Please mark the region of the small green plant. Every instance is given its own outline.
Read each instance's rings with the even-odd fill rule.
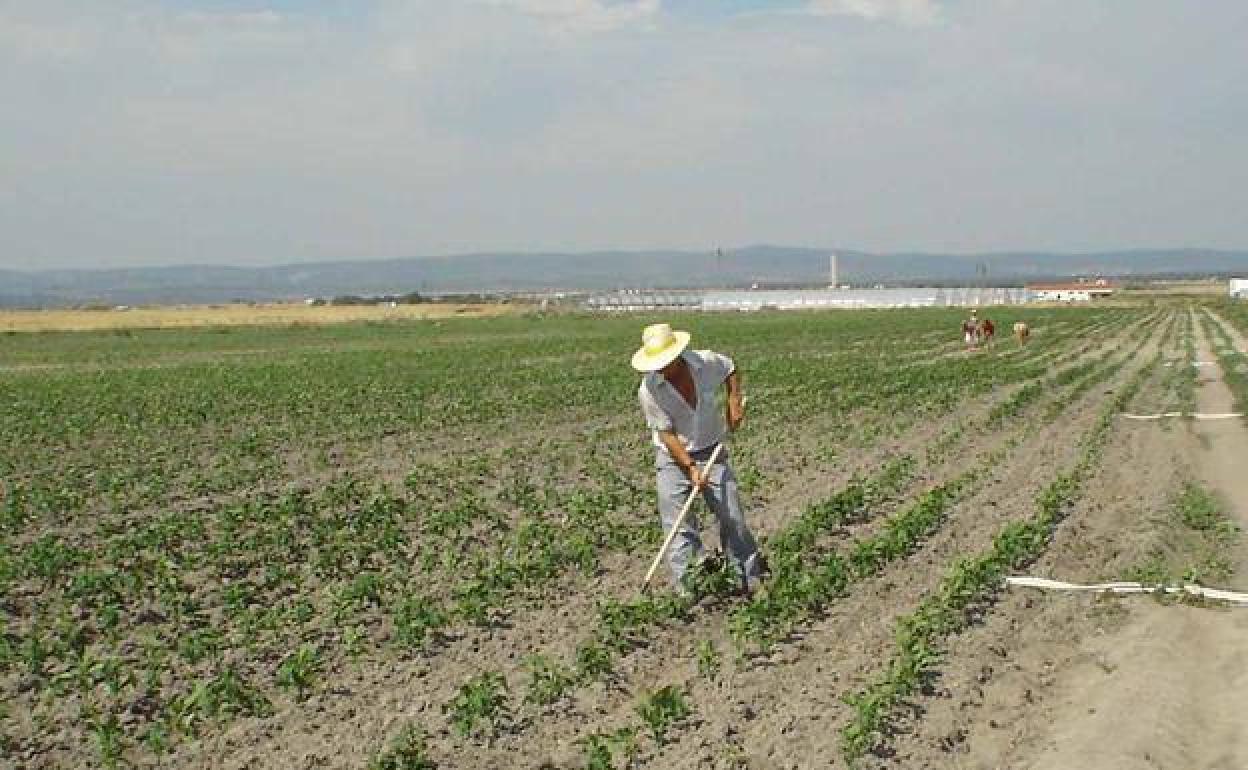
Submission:
[[[454,612],[457,617],[476,626],[487,627],[491,621],[491,613],[492,599],[489,588],[484,581],[473,579],[455,588],[455,603]]]
[[[662,746],[665,742],[667,732],[672,725],[692,714],[692,709],[689,705],[683,692],[674,686],[666,686],[644,697],[636,708],[637,713],[649,728],[656,742]]]
[[[575,668],[577,679],[583,682],[599,680],[611,675],[614,667],[610,650],[599,644],[592,642],[587,642],[577,647]]]
[[[188,663],[195,664],[218,652],[222,642],[219,633],[211,629],[202,629],[182,635],[178,641],[178,652]]]
[[[312,645],[304,644],[296,651],[287,656],[279,666],[276,675],[277,682],[282,688],[295,690],[297,700],[301,701],[305,699],[307,693],[314,685],[322,664],[318,651]]]
[[[341,589],[338,595],[338,603],[341,610],[356,605],[379,604],[384,591],[384,580],[377,572],[362,572],[355,576],[350,583]]]
[[[575,681],[573,674],[565,667],[541,654],[534,654],[525,661],[531,673],[531,680],[524,702],[542,705],[548,705],[557,701],[565,694]]]
[[[709,680],[715,680],[720,670],[723,658],[710,639],[699,642],[696,649],[696,658],[698,671],[700,675]]]
[[[368,765],[368,770],[435,770],[437,764],[428,757],[427,739],[424,732],[413,725],[408,725],[399,733],[385,750],[376,755]]]
[[[727,559],[717,556],[706,559],[686,572],[683,581],[685,588],[695,597],[713,596],[724,597],[741,593],[743,588],[743,580],[741,572],[734,563]]]
[[[102,764],[107,768],[113,768],[117,766],[124,748],[123,743],[124,735],[118,717],[111,713],[101,719],[97,718],[88,720],[88,725],[96,740],[98,750]]]
[[[413,650],[420,650],[442,629],[446,627],[448,620],[446,613],[437,608],[432,602],[422,597],[410,596],[402,599],[394,609],[392,615],[395,626],[395,637],[399,644]]]
[[[84,561],[87,556],[84,552],[63,542],[52,535],[46,535],[30,544],[26,552],[26,574],[51,580],[68,572],[68,570]]]
[[[1164,555],[1159,551],[1155,551],[1144,561],[1127,569],[1124,573],[1125,579],[1149,585],[1164,585],[1172,582],[1172,572]]]
[[[153,723],[143,732],[142,741],[153,754],[160,755],[169,749],[169,735],[164,725],[160,723]]]
[[[353,660],[357,660],[364,650],[364,646],[368,639],[367,634],[363,627],[359,626],[349,626],[343,630],[343,646],[348,656]]]
[[[594,733],[578,741],[585,750],[586,770],[616,770],[615,757],[621,754],[624,760],[623,766],[627,768],[637,751],[637,728],[622,728],[612,733]]]
[[[50,655],[50,651],[36,629],[32,631],[20,648],[20,654],[26,664],[27,671],[34,676],[41,676],[44,672],[45,663]]]
[[[462,685],[457,696],[443,708],[450,715],[452,726],[462,736],[469,736],[478,725],[482,723],[488,727],[487,735],[492,738],[508,715],[506,682],[501,672],[485,672]]]
[[[172,724],[184,733],[195,734],[200,723],[206,720],[239,715],[266,716],[272,712],[272,705],[265,696],[252,686],[233,668],[228,667],[214,677],[197,683],[190,692],[173,700],[168,707]]]
[[[235,583],[226,587],[222,595],[223,602],[227,610],[233,615],[241,615],[249,606],[255,602],[255,592],[253,587],[245,583]]]
[[[288,611],[288,616],[296,623],[301,625],[309,622],[315,615],[315,609],[311,602],[305,599],[302,599],[292,604]]]
[[[1176,507],[1184,524],[1192,529],[1213,534],[1221,538],[1231,539],[1237,532],[1237,528],[1224,514],[1218,500],[1213,495],[1197,484],[1188,482],[1185,486],[1177,501]]]

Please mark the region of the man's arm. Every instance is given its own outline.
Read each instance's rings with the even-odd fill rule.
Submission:
[[[695,487],[700,488],[706,486],[706,479],[674,431],[667,430],[658,432],[659,438],[670,455],[688,476]]]
[[[648,427],[655,432],[660,441],[674,461],[690,478],[697,488],[706,484],[699,470],[673,428],[671,420],[663,411],[643,384],[639,391],[640,402]]]
[[[743,420],[744,416],[741,384],[741,380],[738,370],[734,368],[725,381],[727,392],[726,415],[727,425],[731,431],[737,430]]]

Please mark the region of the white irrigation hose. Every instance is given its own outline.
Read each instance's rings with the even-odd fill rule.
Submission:
[[[1034,577],[1013,576],[1005,578],[1006,585],[1070,592],[1088,592],[1122,594],[1153,594],[1161,592],[1167,594],[1185,594],[1239,606],[1248,607],[1248,593],[1242,593],[1209,588],[1194,584],[1186,584],[1182,586],[1151,586],[1134,582],[1114,582],[1084,585]]]
[[[1121,415],[1124,419],[1137,420],[1159,420],[1165,418],[1188,417],[1198,420],[1220,420],[1238,418],[1242,417],[1243,413],[1199,413],[1167,412],[1166,413],[1148,414],[1136,414],[1122,413]]]

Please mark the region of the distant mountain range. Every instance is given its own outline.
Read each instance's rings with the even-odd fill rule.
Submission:
[[[32,307],[95,304],[216,303],[234,301],[290,300],[317,297],[517,291],[746,286],[753,284],[820,284],[828,282],[829,254],[838,254],[839,283],[1009,285],[1031,280],[1077,276],[1134,276],[1248,273],[1248,251],[1220,251],[1197,249],[1145,250],[1076,254],[1030,252],[959,255],[915,253],[874,254],[849,250],[754,246],[715,253],[676,251],[608,251],[584,253],[492,253],[337,262],[246,268],[208,265],[94,270],[0,271],[0,306]]]

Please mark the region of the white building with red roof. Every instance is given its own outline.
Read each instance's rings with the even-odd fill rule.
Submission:
[[[1032,300],[1043,302],[1089,302],[1096,299],[1103,299],[1113,296],[1117,289],[1115,285],[1104,279],[1058,283],[1035,283],[1029,284],[1025,287],[1031,294]]]

